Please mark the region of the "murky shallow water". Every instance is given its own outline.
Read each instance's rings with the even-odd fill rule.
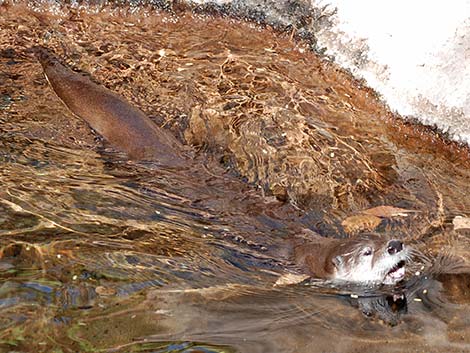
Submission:
[[[0,106],[1,132],[0,249],[0,348],[6,351],[74,352],[79,351],[212,352],[416,351],[457,352],[470,350],[469,273],[411,276],[405,288],[406,300],[393,302],[390,291],[356,298],[354,288],[332,288],[321,284],[273,287],[278,277],[290,267],[282,251],[289,236],[307,227],[325,236],[347,237],[347,233],[372,225],[349,218],[375,206],[388,205],[417,211],[401,217],[382,217],[375,231],[399,238],[429,254],[448,253],[469,262],[469,229],[454,229],[455,216],[469,216],[470,202],[468,187],[470,179],[468,150],[450,146],[431,133],[396,121],[371,93],[333,65],[324,62],[284,36],[230,19],[196,17],[183,13],[176,17],[144,8],[132,14],[125,8],[62,8],[53,13],[45,4],[36,13],[19,4],[0,7]],[[121,94],[195,150],[194,164],[184,169],[163,169],[150,164],[131,162],[112,149],[63,106],[44,79],[39,63],[23,51],[35,44],[42,44],[61,55],[70,67],[87,72],[96,81]]]

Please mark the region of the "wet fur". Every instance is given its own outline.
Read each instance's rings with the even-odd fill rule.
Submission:
[[[140,160],[153,160],[168,166],[180,166],[185,164],[186,160],[177,152],[183,148],[174,137],[164,130],[159,128],[141,111],[130,104],[126,100],[102,86],[93,83],[89,78],[74,72],[62,64],[57,58],[42,47],[37,47],[32,50],[43,67],[44,73],[49,83],[57,95],[73,113],[84,120],[96,131],[115,147],[127,153],[130,158]],[[374,281],[381,276],[385,276],[388,270],[392,268],[397,260],[384,261],[387,242],[378,238],[365,238],[341,240],[324,238],[310,234],[308,241],[304,238],[296,242],[293,249],[295,262],[313,277],[351,280],[365,282],[369,280]],[[377,273],[364,273],[362,277],[357,275],[358,271],[357,260],[360,256],[360,252],[367,243],[375,249],[372,261],[373,268],[380,267]],[[405,259],[408,255],[404,252],[399,256]]]
[[[351,239],[333,239],[309,234],[308,238],[304,237],[298,238],[294,241],[292,256],[295,263],[307,274],[316,278],[333,279],[364,283],[373,282],[380,282],[384,280],[389,270],[393,268],[399,261],[403,260],[406,262],[410,258],[410,253],[406,247],[399,253],[392,255],[387,254],[387,245],[390,239],[383,239],[374,233]],[[365,269],[359,265],[364,247],[371,247],[373,250],[371,262],[372,268]]]
[[[46,49],[42,47],[36,47],[31,50],[42,65],[46,78],[57,95],[62,101],[73,113],[87,122],[93,129],[107,140],[114,147],[126,153],[130,159],[139,160],[152,160],[170,166],[182,165],[185,161],[178,152],[183,148],[171,134],[155,125],[143,112],[130,104],[123,98],[104,87],[94,83],[88,78],[71,70],[59,62],[57,58]]]

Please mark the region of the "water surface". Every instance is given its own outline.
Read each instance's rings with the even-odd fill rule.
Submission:
[[[20,2],[0,6],[0,182],[0,278],[0,348],[5,351],[74,352],[78,351],[151,352],[266,352],[397,351],[460,352],[470,349],[470,275],[459,266],[447,266],[443,274],[409,275],[404,300],[394,300],[392,290],[375,291],[357,299],[355,288],[334,288],[320,283],[274,288],[277,278],[291,268],[284,249],[289,238],[304,227],[326,236],[346,237],[359,230],[373,228],[379,235],[399,238],[433,258],[443,253],[469,263],[469,230],[455,227],[455,217],[469,217],[469,150],[445,141],[431,131],[398,121],[376,98],[373,92],[286,35],[236,20],[180,12],[176,15],[145,7],[51,6],[44,2],[29,7]],[[24,50],[39,43],[62,57],[64,63],[125,97],[194,150],[194,163],[184,168],[165,169],[148,163],[133,162],[109,146],[61,103],[45,80],[38,62]],[[414,211],[403,216],[379,217],[379,224],[352,222],[350,216],[363,216],[363,211],[382,204]]]

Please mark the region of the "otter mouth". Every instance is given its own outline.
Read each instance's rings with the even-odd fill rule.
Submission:
[[[405,261],[401,260],[387,272],[384,281],[385,284],[393,284],[403,279],[405,275]]]

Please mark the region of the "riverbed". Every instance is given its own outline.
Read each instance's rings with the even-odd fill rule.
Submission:
[[[29,352],[317,352],[397,351],[458,352],[470,350],[470,229],[470,160],[468,147],[449,142],[433,130],[405,122],[390,112],[373,91],[331,62],[311,51],[310,46],[290,33],[217,14],[195,13],[178,7],[166,11],[146,6],[60,5],[15,3],[0,5],[0,279],[0,350]],[[187,168],[163,168],[150,163],[132,161],[108,144],[62,104],[48,84],[36,59],[27,50],[35,45],[43,45],[60,57],[63,63],[117,93],[145,112],[158,125],[168,130],[193,153],[193,163]],[[291,271],[290,259],[283,250],[291,237],[306,228],[324,237],[346,238],[365,231],[401,240],[423,254],[397,295],[390,289],[365,293],[355,288],[341,288],[316,282],[274,286],[278,279]]]

